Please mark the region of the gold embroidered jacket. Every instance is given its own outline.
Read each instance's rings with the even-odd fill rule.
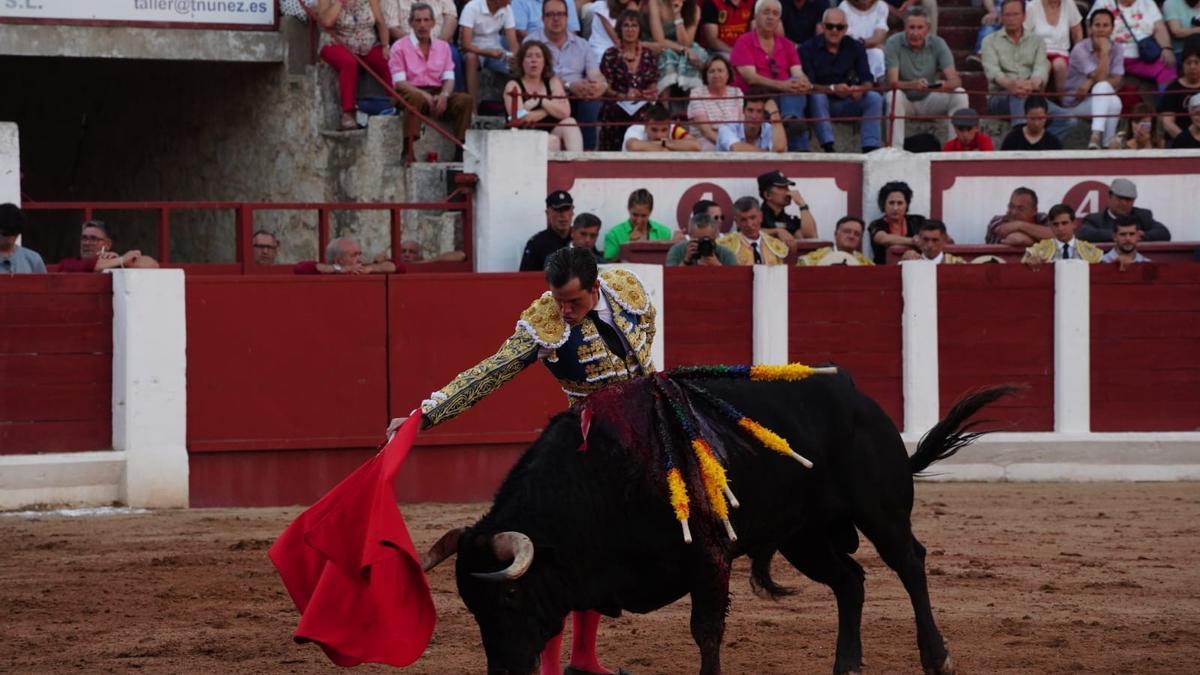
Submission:
[[[432,426],[455,417],[514,377],[527,366],[540,359],[557,379],[572,405],[604,386],[655,371],[650,353],[655,333],[656,311],[639,279],[631,272],[615,269],[602,272],[599,277],[601,290],[612,312],[613,322],[629,345],[624,360],[608,348],[589,316],[573,327],[563,319],[551,294],[547,291],[522,312],[514,333],[496,353],[456,377],[422,403],[422,413]]]
[[[814,250],[798,258],[797,262],[797,266],[817,266],[820,261],[835,250],[833,247],[823,247]],[[854,251],[852,255],[859,265],[868,266],[874,266],[873,261],[859,251]]]
[[[789,251],[787,244],[775,237],[762,233],[760,237],[760,254],[765,265],[775,265],[784,263]],[[733,251],[738,260],[739,265],[754,265],[753,251],[750,245],[743,239],[739,233],[735,230],[719,238],[717,243]]]
[[[1039,241],[1026,249],[1023,261],[1032,258],[1039,258],[1043,261],[1048,262],[1062,259],[1062,244],[1054,238]],[[1104,254],[1101,250],[1089,242],[1076,239],[1074,253],[1081,259],[1089,263],[1099,263]]]

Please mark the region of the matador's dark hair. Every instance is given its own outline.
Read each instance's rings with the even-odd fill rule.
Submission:
[[[561,288],[569,283],[572,278],[578,278],[581,289],[591,289],[595,282],[598,275],[598,268],[593,254],[589,249],[570,247],[565,247],[559,249],[547,257],[544,269],[545,277],[550,286],[554,288]]]

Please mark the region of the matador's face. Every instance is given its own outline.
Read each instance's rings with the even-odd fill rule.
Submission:
[[[599,297],[599,280],[596,280],[590,288],[583,288],[578,277],[572,277],[561,287],[550,289],[562,317],[568,324],[573,326],[579,324],[596,305]]]

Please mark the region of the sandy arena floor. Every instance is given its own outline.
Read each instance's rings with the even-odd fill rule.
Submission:
[[[1200,484],[925,484],[918,485],[915,527],[926,548],[935,613],[958,664],[969,673],[1195,673],[1200,646]],[[299,509],[177,511],[86,518],[0,516],[0,671],[17,673],[86,672],[240,673],[336,671],[315,646],[290,641],[298,617],[264,552]],[[726,673],[828,673],[831,666],[836,622],[832,594],[777,561],[777,580],[803,591],[778,603],[755,598],[749,589],[745,559],[734,568],[733,603],[723,654]],[[695,672],[698,657],[688,631],[686,600],[651,615],[630,615],[602,624],[600,653],[610,666],[622,666],[637,674]],[[911,608],[899,582],[866,543],[857,557],[869,571],[863,633],[868,673],[919,673]],[[427,655],[405,673],[482,673],[484,662],[477,629],[455,594],[451,564],[431,574],[440,621]],[[418,548],[425,548],[450,527],[471,522],[486,506],[423,504],[403,507]],[[379,665],[358,669],[381,673]]]

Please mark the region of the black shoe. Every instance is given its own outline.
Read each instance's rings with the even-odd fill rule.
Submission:
[[[879,149],[879,146],[871,146],[867,147],[863,147],[862,150],[862,154],[867,154],[874,151]]]
[[[833,142],[832,142],[822,144],[822,147],[826,153],[831,153],[835,152],[835,147]]]

